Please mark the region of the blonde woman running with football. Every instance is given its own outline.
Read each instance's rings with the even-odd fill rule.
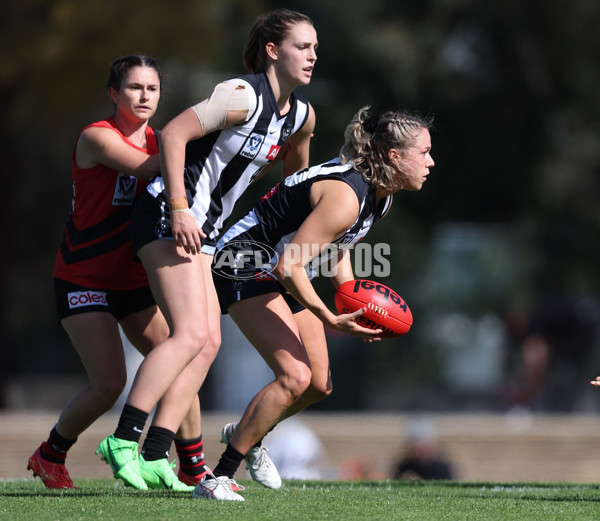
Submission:
[[[281,159],[284,177],[308,165],[309,145],[316,119],[312,107],[295,89],[310,82],[316,60],[317,36],[311,20],[303,14],[282,9],[259,18],[253,27],[243,57],[249,74],[218,84],[209,98],[186,110],[166,125],[161,134],[161,172],[135,206],[132,217],[132,238],[135,251],[145,267],[153,293],[170,326],[170,336],[147,356],[140,367],[115,432],[100,443],[97,452],[110,464],[114,474],[132,486],[143,488],[140,470],[148,459],[165,458],[177,427],[202,384],[220,345],[220,312],[210,270],[215,240],[236,202],[251,182]],[[214,481],[205,490],[206,496],[215,499],[242,499],[231,487],[239,488],[234,481]],[[138,442],[149,412],[161,400],[153,422],[160,430],[147,437],[142,448],[142,457],[138,458]],[[262,457],[257,465],[270,467]]]
[[[213,472],[197,485],[194,495],[203,497],[211,481],[232,479],[246,453],[278,423],[331,394],[332,385],[324,326],[359,336],[368,341],[377,340],[382,331],[363,328],[355,321],[365,310],[339,315],[330,311],[314,290],[311,280],[321,265],[326,265],[335,287],[354,279],[348,248],[362,239],[376,221],[384,217],[392,202],[392,195],[400,190],[419,191],[434,164],[431,154],[430,120],[395,110],[369,116],[366,106],[358,112],[346,129],[345,141],[338,159],[300,171],[274,187],[253,209],[248,215],[230,228],[218,243],[213,265],[214,277],[222,311],[229,314],[273,371],[275,378],[253,397],[239,422],[225,425],[221,438],[228,444]],[[281,485],[281,480],[268,484],[274,489]],[[273,256],[263,254],[270,249]]]

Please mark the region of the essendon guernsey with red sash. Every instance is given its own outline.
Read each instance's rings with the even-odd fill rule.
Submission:
[[[74,150],[72,160],[73,195],[72,208],[66,224],[57,257],[54,272],[55,277],[86,287],[119,290],[133,289],[143,287],[149,283],[141,263],[135,262],[130,239],[129,225],[130,215],[134,199],[147,186],[147,182],[99,164],[89,169],[81,169],[76,164]],[[126,138],[118,128],[112,117],[89,125],[84,130],[90,127],[105,127],[114,130],[128,145],[150,155],[158,154],[157,139],[154,130],[149,127],[146,128],[147,149],[138,147]]]

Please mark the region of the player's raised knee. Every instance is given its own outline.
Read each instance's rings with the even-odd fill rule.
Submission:
[[[310,386],[312,375],[311,370],[304,364],[298,364],[284,375],[284,376],[279,379],[282,385],[290,394],[293,401],[297,400]]]

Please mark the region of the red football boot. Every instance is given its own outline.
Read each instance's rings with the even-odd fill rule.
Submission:
[[[28,460],[27,470],[33,470],[34,476],[39,476],[47,488],[58,489],[72,489],[76,488],[73,483],[64,464],[55,463],[45,460],[41,455],[40,451],[41,445]]]

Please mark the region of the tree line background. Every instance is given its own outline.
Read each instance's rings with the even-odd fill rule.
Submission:
[[[367,104],[377,108],[407,107],[435,117],[432,155],[437,163],[421,193],[398,193],[391,214],[368,235],[367,242],[391,244],[392,275],[381,281],[393,287],[409,302],[416,322],[408,336],[373,346],[331,334],[330,342],[336,392],[321,408],[385,408],[582,410],[597,407],[586,381],[600,373],[598,342],[600,233],[599,68],[598,64],[600,4],[592,0],[421,0],[270,1],[248,0],[172,0],[83,2],[75,0],[5,0],[0,3],[0,94],[3,104],[0,128],[5,200],[2,209],[6,232],[0,283],[3,307],[0,361],[0,405],[8,406],[5,391],[12,381],[27,375],[79,373],[83,370],[65,334],[56,324],[52,287],[52,267],[71,199],[70,161],[75,138],[84,125],[109,115],[112,109],[105,88],[109,64],[118,56],[140,52],[157,58],[167,76],[160,108],[151,125],[158,128],[184,109],[206,97],[217,82],[244,72],[240,56],[255,17],[280,6],[300,11],[313,18],[320,44],[313,80],[303,91],[317,111],[317,125],[311,151],[312,165],[337,155],[346,125],[357,109]],[[271,175],[245,195],[239,214],[276,181]],[[331,302],[332,287],[319,280],[318,291]]]

